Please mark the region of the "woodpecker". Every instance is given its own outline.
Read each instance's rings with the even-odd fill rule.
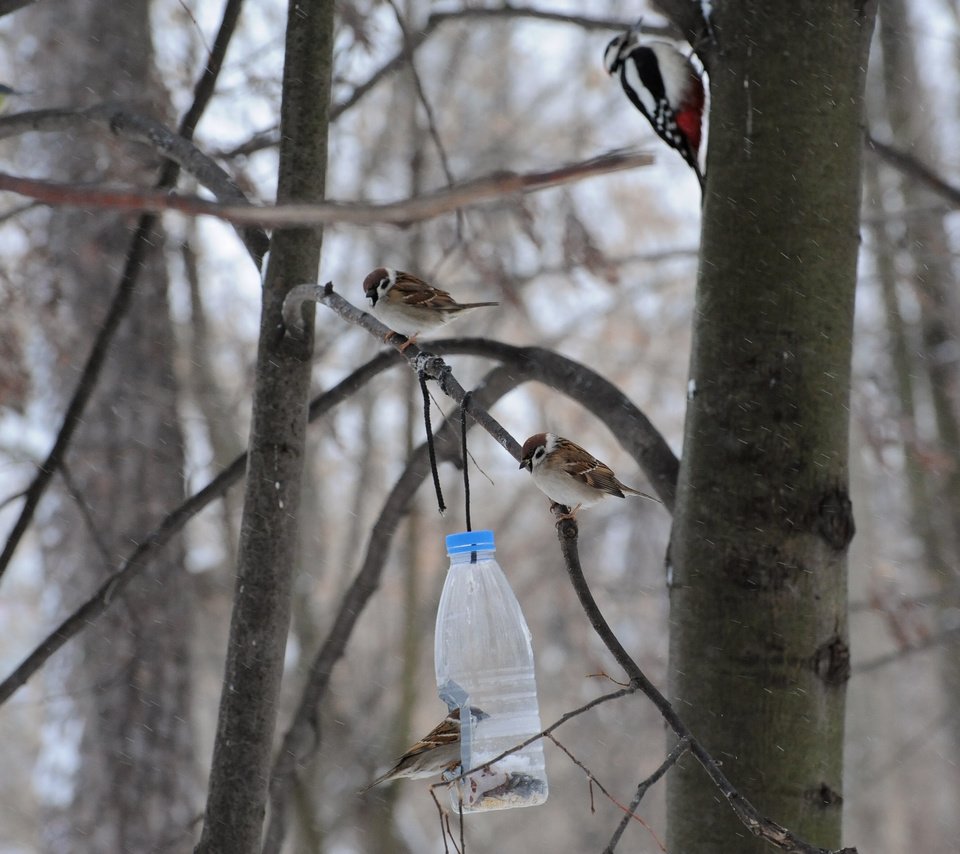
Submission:
[[[604,66],[610,75],[618,75],[624,90],[631,102],[648,120],[659,137],[678,152],[695,172],[702,190],[705,182],[698,161],[704,103],[704,90],[701,78],[688,59],[669,43],[662,41],[641,41],[637,29],[631,29],[612,40],[605,49]]]

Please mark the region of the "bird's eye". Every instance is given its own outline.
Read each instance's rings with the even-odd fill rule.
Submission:
[[[537,448],[534,454],[534,458],[539,460],[544,456],[545,452],[545,447],[541,446]]]

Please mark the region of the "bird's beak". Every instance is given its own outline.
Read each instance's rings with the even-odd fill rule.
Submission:
[[[370,302],[371,302],[371,306],[375,306],[377,301],[377,289],[372,289],[365,292],[365,295]]]
[[[526,458],[521,460],[519,467],[519,469],[523,469],[532,470],[532,463],[530,459]]]

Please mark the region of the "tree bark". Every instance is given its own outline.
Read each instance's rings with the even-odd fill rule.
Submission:
[[[66,680],[72,715],[83,722],[68,804],[47,814],[43,827],[43,843],[47,851],[151,851],[188,833],[198,805],[190,708],[189,649],[192,607],[180,538],[159,553],[139,583],[132,585],[71,652]],[[163,259],[163,233],[153,229],[143,257],[130,273],[140,282],[67,454],[60,484],[68,484],[43,527],[50,590],[59,587],[66,608],[100,584],[122,553],[183,498],[183,443],[177,412],[178,389],[173,375],[174,341],[167,301],[168,280]],[[40,4],[25,14],[22,30],[41,40],[36,49],[43,59],[33,69],[38,90],[56,93],[56,101],[80,106],[103,99],[127,99],[163,116],[166,97],[155,81],[148,0],[120,4],[93,0],[81,6]],[[62,398],[70,393],[111,299],[131,243],[131,224],[126,217],[59,210],[51,213],[45,236],[44,270],[22,289],[40,304],[43,330],[54,354],[50,384]],[[112,181],[146,184],[155,178],[155,162],[142,163],[122,144],[93,132],[39,147],[39,156],[50,163],[50,174],[84,182],[102,176],[105,162]],[[50,747],[63,754],[63,741]],[[50,690],[63,695],[63,683]]]
[[[320,229],[293,229],[274,233],[264,282],[249,454],[235,598],[203,833],[197,851],[210,853],[252,854],[260,848],[278,700],[290,614],[292,581],[297,549],[299,508],[312,351],[313,317],[307,318],[303,342],[283,337],[281,313],[283,299],[291,286],[316,279],[322,242]],[[323,198],[327,157],[327,137],[331,79],[334,2],[327,0],[314,4],[290,3],[288,9],[277,202],[318,201]]]
[[[874,4],[733,0],[715,6],[712,54],[710,147],[685,438],[671,548],[670,692],[676,708],[708,750],[724,763],[724,772],[761,811],[812,843],[835,848],[840,843],[844,696],[849,673],[846,606],[846,551],[854,530],[848,491],[848,400],[858,237],[864,72]],[[769,851],[768,845],[751,837],[689,756],[668,779],[668,849],[686,854]]]

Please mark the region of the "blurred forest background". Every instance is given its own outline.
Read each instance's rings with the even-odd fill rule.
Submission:
[[[319,276],[360,306],[362,277],[381,263],[418,273],[465,299],[497,299],[501,308],[474,314],[454,331],[552,347],[600,372],[627,393],[680,454],[699,231],[699,191],[689,167],[659,143],[600,64],[605,43],[644,10],[624,2],[565,3],[494,14],[469,14],[470,4],[338,2],[327,196],[334,199],[392,200],[501,169],[531,171],[642,143],[657,155],[655,165],[492,203],[411,227],[327,227]],[[867,152],[853,386],[853,503],[858,527],[849,565],[853,670],[848,694],[844,839],[862,852],[948,854],[960,848],[960,532],[960,429],[956,203],[931,190],[917,163],[957,185],[960,111],[960,15],[949,0],[882,2],[868,86],[869,135],[905,153]],[[13,559],[0,590],[0,663],[6,676],[174,505],[207,483],[246,446],[259,314],[259,276],[230,227],[218,221],[166,215],[131,322],[120,330],[84,426]],[[96,849],[97,829],[115,809],[137,822],[176,801],[178,822],[152,850],[190,851],[203,809],[233,593],[241,492],[236,486],[187,525],[182,541],[0,708],[0,853]],[[298,784],[287,851],[440,851],[438,819],[424,783],[405,783],[358,796],[364,785],[443,716],[433,683],[432,624],[447,565],[442,536],[463,528],[461,476],[449,465],[441,471],[450,511],[440,518],[428,484],[400,526],[380,588],[362,616],[320,711],[321,752]],[[48,209],[5,194],[0,207],[0,518],[4,538],[20,510],[19,495],[47,455],[117,282],[135,217]],[[188,105],[222,13],[220,4],[157,1],[116,4],[44,4],[0,18],[0,78],[23,93],[7,99],[6,112],[122,99],[173,127]],[[420,395],[408,369],[387,371],[309,428],[301,546],[278,732],[285,732],[311,661],[367,548],[370,527],[423,431]],[[565,576],[545,497],[485,433],[473,431],[472,522],[496,530],[499,555],[533,632],[544,725],[610,687],[593,675],[616,668],[587,623]],[[581,516],[581,554],[588,579],[609,622],[655,683],[665,686],[668,617],[664,556],[671,518],[653,503],[609,501]],[[215,93],[194,137],[255,201],[273,199],[285,5],[246,3]],[[616,807],[590,793],[583,772],[547,743],[551,797],[545,806],[472,819],[467,830],[473,851],[600,850],[620,816]],[[636,697],[600,707],[562,727],[557,736],[623,802],[664,756],[664,726],[653,705]],[[151,185],[159,160],[103,133],[68,131],[0,141],[6,172],[59,179]],[[646,486],[629,457],[592,413],[545,388],[530,385],[509,393],[492,411],[516,438],[549,428],[581,442],[636,488]],[[93,796],[100,754],[125,750],[110,740],[132,719],[149,728],[160,702],[188,723],[172,754],[133,757],[157,766],[157,791],[118,794],[108,809]],[[377,352],[376,341],[319,307],[312,385],[324,391]],[[405,46],[396,12],[420,42],[413,56],[362,87]],[[639,812],[662,835],[663,785],[649,792]],[[489,368],[481,359],[449,357],[467,388]],[[620,850],[656,852],[655,839],[634,823]],[[99,30],[99,50],[78,35]],[[132,53],[142,67],[122,74]]]

